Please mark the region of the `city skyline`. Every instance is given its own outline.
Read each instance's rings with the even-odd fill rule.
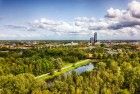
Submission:
[[[0,0],[0,40],[87,40],[94,35],[95,32],[99,33],[98,34],[98,39],[101,40],[117,40],[115,39],[122,40],[139,40],[140,38],[140,9],[139,11],[140,5],[140,0]]]

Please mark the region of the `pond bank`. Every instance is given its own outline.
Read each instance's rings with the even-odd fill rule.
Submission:
[[[77,68],[88,64],[93,62],[94,61],[96,60],[87,59],[86,60],[82,60],[70,65],[66,66],[61,69],[61,71],[55,71],[53,75],[50,75],[49,73],[41,75],[36,77],[36,79],[40,79],[45,80],[51,79],[65,73],[66,72],[73,70]]]

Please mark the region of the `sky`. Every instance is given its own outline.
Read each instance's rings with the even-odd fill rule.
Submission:
[[[108,40],[119,39],[117,40],[123,39],[127,40],[125,39],[131,40],[140,39],[140,1],[138,0],[0,0],[0,40],[87,40],[94,35],[94,32],[97,32],[99,41],[100,40]]]

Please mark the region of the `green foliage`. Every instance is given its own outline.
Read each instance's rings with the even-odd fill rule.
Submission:
[[[30,74],[19,74],[21,75],[13,76],[14,75],[2,76],[0,78],[0,90],[1,88],[0,93],[3,94],[27,94],[31,93],[36,92],[36,90],[40,91],[41,92],[46,89],[44,87],[45,82],[38,80],[36,80],[34,76]]]
[[[65,63],[74,63],[85,58],[85,52],[82,50],[77,49],[79,48],[74,49],[65,47],[66,48],[62,48],[60,47],[58,48],[44,48],[36,49],[36,48],[21,50],[12,50],[8,49],[8,52],[0,52],[0,66],[1,64],[0,71],[0,75],[11,74],[16,75],[22,73],[31,73],[35,75],[39,75],[44,74],[49,72],[53,74],[54,71],[57,70],[61,71],[61,69]],[[5,50],[7,50],[6,48]]]
[[[127,45],[115,45],[109,48],[107,48],[103,45],[102,45],[95,47],[90,50],[84,50],[80,48],[76,47],[63,47],[49,48],[45,48],[35,49],[37,48],[22,50],[12,50],[3,48],[0,50],[8,51],[6,52],[0,52],[0,94],[138,94],[140,90],[140,52],[136,50],[135,46]],[[69,63],[73,63],[73,68],[77,65],[74,63],[80,60],[85,59],[85,54],[89,53],[93,55],[93,58],[99,60],[99,62],[96,62],[94,70],[80,74],[80,75],[74,72],[70,74],[60,76],[55,78],[48,81],[43,81],[34,77],[36,76],[47,73],[52,74],[57,71],[61,71],[61,70],[65,64]],[[112,53],[107,52],[111,50],[111,52]]]

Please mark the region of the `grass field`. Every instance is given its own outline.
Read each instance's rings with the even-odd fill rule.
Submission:
[[[51,75],[48,73],[41,75],[36,77],[36,79],[40,79],[45,80],[51,79],[62,74],[66,72],[74,69],[87,64],[92,62],[92,60],[88,59],[84,60],[82,60],[77,62],[73,64],[69,64],[64,66],[61,70],[62,71],[55,71],[53,75]]]

